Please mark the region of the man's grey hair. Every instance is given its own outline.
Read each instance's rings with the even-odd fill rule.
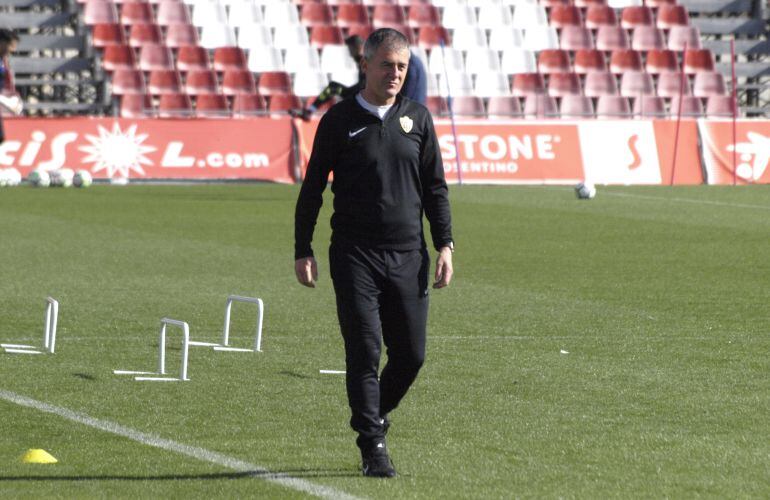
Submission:
[[[400,32],[391,28],[383,28],[373,31],[364,44],[364,59],[371,60],[374,55],[381,46],[385,47],[389,51],[398,52],[402,50],[409,50],[409,40]]]

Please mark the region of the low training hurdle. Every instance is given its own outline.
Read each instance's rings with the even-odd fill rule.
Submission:
[[[45,324],[44,333],[44,351],[51,354],[55,353],[55,345],[57,329],[59,302],[50,296],[46,298]],[[6,353],[19,354],[40,354],[43,352],[31,345],[13,344],[5,344],[0,344]]]
[[[125,370],[114,370],[113,373],[120,375],[137,375],[133,378],[137,381],[190,381],[187,375],[189,356],[189,346],[194,345],[209,345],[205,343],[190,341],[189,325],[185,322],[167,318],[162,318],[161,322],[159,343],[158,366],[157,372],[149,372]],[[166,331],[168,325],[180,327],[183,333],[182,356],[180,374],[179,378],[158,376],[166,374],[165,362],[166,340]]]
[[[261,346],[264,310],[264,304],[261,299],[236,295],[229,295],[226,302],[224,320],[224,324],[221,344],[213,346],[216,351],[252,352],[261,352]],[[257,305],[257,310],[256,331],[254,345],[254,349],[229,347],[229,338],[231,318],[231,311],[233,302],[253,303]]]

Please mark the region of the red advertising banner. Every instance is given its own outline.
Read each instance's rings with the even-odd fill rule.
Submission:
[[[152,119],[136,120],[93,118],[73,118],[69,119],[5,119],[6,141],[0,145],[0,167],[15,167],[26,177],[33,168],[52,170],[66,168],[89,170],[96,179],[127,178],[131,179],[210,180],[240,179],[291,183],[292,132],[290,120],[273,118],[180,120]]]
[[[485,184],[572,184],[585,180],[598,184],[670,184],[672,175],[676,121],[654,120],[508,121],[461,120],[456,122],[456,141],[449,120],[436,120],[435,125],[447,179],[450,183],[459,181],[457,154],[459,150],[462,182]],[[680,122],[676,153],[675,184],[698,184],[703,182],[696,125],[693,120]],[[309,122],[297,122],[301,163],[303,172],[312,149],[313,139],[318,121],[314,120]]]
[[[733,137],[733,120],[717,121],[703,121],[699,122],[707,184],[727,184],[770,183],[770,171],[767,167],[770,162],[770,121],[736,120],[735,141]]]

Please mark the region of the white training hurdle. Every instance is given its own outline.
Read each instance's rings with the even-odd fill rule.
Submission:
[[[149,372],[125,370],[114,370],[113,373],[120,375],[135,375],[134,379],[137,381],[189,381],[188,375],[189,346],[204,344],[190,341],[189,325],[185,322],[168,318],[162,318],[161,322],[159,342],[158,367],[157,372]],[[180,373],[180,377],[164,377],[161,375],[166,375],[166,332],[168,325],[180,327],[183,333],[182,354]]]
[[[45,324],[44,333],[44,351],[51,354],[55,353],[55,346],[58,320],[59,304],[57,300],[49,296],[46,299]],[[4,343],[0,345],[4,349],[6,353],[17,354],[40,354],[43,352],[38,350],[35,346],[19,344],[8,344]]]
[[[236,295],[231,295],[227,297],[225,310],[223,331],[221,344],[213,346],[216,351],[246,352],[261,352],[261,348],[264,308],[264,302],[259,298],[255,298]],[[243,348],[238,348],[229,346],[229,339],[231,319],[231,311],[233,302],[253,303],[257,305],[257,313],[255,339],[253,349]]]

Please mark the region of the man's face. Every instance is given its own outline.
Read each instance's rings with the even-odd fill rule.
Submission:
[[[364,97],[373,104],[380,105],[391,104],[402,88],[407,71],[410,53],[407,48],[395,51],[380,46],[370,60],[363,59],[363,69],[366,76],[366,85]]]

